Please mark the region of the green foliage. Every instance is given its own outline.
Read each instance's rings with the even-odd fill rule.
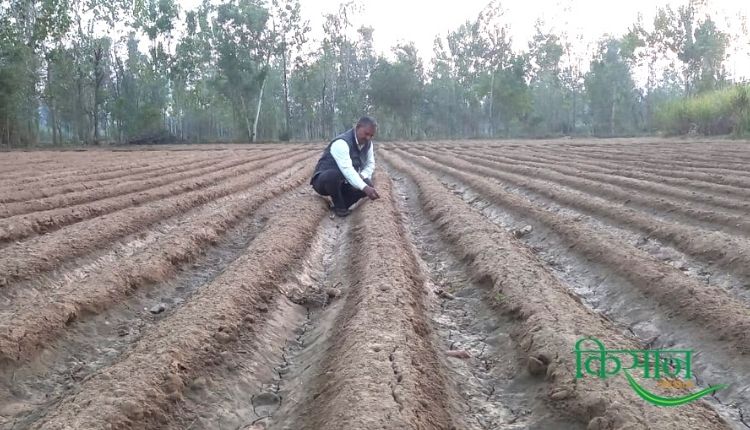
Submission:
[[[513,56],[507,67],[494,72],[494,79],[490,78],[493,89],[490,94],[493,99],[493,109],[490,121],[494,124],[493,131],[499,126],[504,132],[505,136],[517,135],[522,133],[526,119],[531,110],[531,96],[528,85],[526,84],[527,64],[524,56]]]
[[[668,134],[690,134],[719,135],[724,134],[745,135],[750,132],[750,86],[744,85],[737,85],[732,87],[705,93],[690,98],[674,100],[658,106],[656,113],[656,118],[659,129]]]
[[[638,129],[637,119],[635,112],[637,106],[636,91],[629,67],[622,54],[622,42],[612,38],[601,41],[598,57],[591,64],[590,71],[585,78],[585,86],[589,99],[591,114],[591,125],[595,134],[612,136],[626,134],[630,131]]]
[[[572,76],[566,76],[561,69],[561,62],[565,51],[559,36],[543,30],[541,22],[537,22],[535,35],[529,45],[529,60],[531,64],[530,101],[530,106],[528,110],[531,116],[528,120],[529,134],[533,136],[540,136],[561,135],[570,132],[573,128],[571,123],[573,115],[567,114],[573,110],[573,104],[568,102],[575,88],[565,89],[563,80],[567,77],[569,85]]]
[[[685,5],[681,6],[675,11],[669,6],[659,10],[654,23],[654,35],[650,38],[665,50],[674,54],[682,64],[682,70],[685,88],[685,95],[689,96],[706,91],[710,91],[721,87],[726,80],[723,63],[726,58],[726,51],[729,41],[728,35],[718,30],[715,22],[710,15],[703,15],[699,13],[699,2],[691,0]]]
[[[176,0],[5,0],[0,11],[0,143],[5,145],[84,144],[127,141],[145,134],[166,131],[187,141],[326,140],[349,127],[362,114],[373,114],[380,120],[379,138],[388,139],[539,137],[586,133],[607,136],[646,133],[661,130],[670,133],[746,133],[748,128],[748,88],[729,85],[724,68],[730,38],[696,0],[676,8],[659,8],[652,24],[637,20],[623,36],[605,37],[593,53],[582,56],[571,49],[584,43],[538,23],[526,50],[515,49],[508,17],[498,0],[493,0],[474,18],[436,38],[431,64],[425,65],[412,43],[399,43],[386,57],[375,54],[375,31],[370,26],[354,27],[358,4],[350,1],[324,17],[322,39],[313,45],[308,39],[312,31],[302,15],[301,0],[205,0],[193,10],[183,11]],[[648,71],[645,87],[637,87],[632,76]]]
[[[384,58],[379,59],[370,77],[369,99],[375,112],[384,119],[388,117],[389,121],[382,121],[385,136],[393,138],[399,137],[412,139],[417,137],[417,116],[422,99],[424,83],[422,66],[413,44],[397,46],[394,50],[397,58],[393,63]]]

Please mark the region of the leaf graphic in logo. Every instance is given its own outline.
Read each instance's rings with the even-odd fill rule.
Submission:
[[[679,406],[696,400],[715,391],[728,387],[724,384],[712,386],[697,392],[681,397],[662,397],[650,392],[641,386],[631,377],[627,371],[624,372],[629,383],[636,393],[645,400],[657,406]]]

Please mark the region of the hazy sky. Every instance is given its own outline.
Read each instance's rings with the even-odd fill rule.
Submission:
[[[649,0],[500,0],[510,23],[515,47],[523,50],[534,33],[534,23],[539,17],[545,21],[547,28],[551,28],[557,32],[566,31],[570,36],[583,35],[584,44],[578,49],[584,51],[605,33],[617,35],[623,34],[636,19],[640,11],[648,24],[658,6],[670,4],[676,7],[687,1]],[[400,41],[413,41],[423,57],[428,60],[431,56],[434,37],[456,28],[467,20],[474,19],[489,0],[457,0],[453,1],[429,0],[361,0],[357,2],[363,8],[354,21],[355,26],[368,25],[373,27],[375,47],[380,53],[388,53],[391,47]],[[733,32],[738,32],[741,25],[741,16],[750,16],[750,2],[743,0],[708,0],[708,8],[720,13],[719,24],[722,28],[732,27]],[[320,37],[323,14],[337,11],[341,0],[302,0],[303,12],[313,28],[313,35]],[[736,44],[735,48],[740,49],[727,64],[730,74],[750,77],[750,40],[746,37],[743,44]]]

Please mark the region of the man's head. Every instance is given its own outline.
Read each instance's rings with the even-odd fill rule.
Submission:
[[[355,128],[357,139],[361,144],[371,141],[376,133],[377,123],[374,118],[367,116],[362,116],[358,121]]]

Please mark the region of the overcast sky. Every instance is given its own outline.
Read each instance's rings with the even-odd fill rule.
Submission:
[[[534,23],[539,18],[543,19],[548,27],[558,32],[566,31],[572,37],[582,35],[585,46],[579,46],[579,50],[584,50],[606,33],[622,35],[634,21],[640,12],[648,24],[657,7],[672,4],[675,8],[686,1],[647,0],[503,0],[502,4],[510,23],[516,49],[525,49],[534,32]],[[470,19],[474,19],[489,0],[359,0],[358,4],[364,9],[354,21],[355,26],[368,25],[373,27],[375,47],[378,53],[389,53],[391,47],[401,41],[413,41],[425,60],[431,59],[433,42],[436,35],[443,35]],[[720,14],[716,17],[723,28],[733,27],[735,33],[740,30],[741,17],[750,15],[750,2],[746,0],[707,0],[709,8]],[[324,13],[337,12],[341,0],[302,0],[303,14],[310,20],[314,36],[320,37]],[[727,64],[730,73],[739,76],[750,77],[750,39],[745,38],[744,43],[736,44],[738,49]]]

